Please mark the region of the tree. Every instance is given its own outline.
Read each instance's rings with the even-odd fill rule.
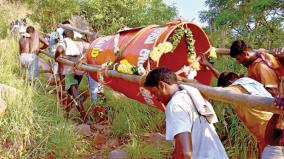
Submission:
[[[227,34],[225,35],[235,38],[242,38],[248,41],[252,44],[257,47],[264,47],[268,49],[279,46],[283,45],[284,29],[284,9],[283,11],[284,5],[280,0],[206,0],[205,3],[209,8],[209,10],[200,12],[200,17],[203,22],[208,22],[210,32],[220,31],[221,30]]]
[[[82,0],[80,4],[82,13],[84,13],[94,29],[102,33],[106,34],[113,33],[125,26],[130,27],[138,27],[143,25],[156,24],[163,24],[168,21],[172,20],[176,15],[176,8],[168,6],[161,0],[118,0],[114,1],[96,0]]]
[[[44,31],[50,31],[51,29],[56,27],[56,24],[68,19],[73,15],[84,15],[88,20],[92,26],[95,31],[98,31],[103,34],[108,34],[116,32],[119,29],[126,26],[129,27],[138,27],[142,25],[157,24],[163,24],[173,19],[176,15],[176,8],[171,6],[167,6],[162,0],[116,0],[114,1],[98,0],[33,0],[25,0],[25,2],[29,4],[34,12],[30,16],[32,20],[39,23]]]
[[[39,23],[41,27],[44,32],[48,32],[56,28],[58,24],[68,19],[73,15],[76,15],[80,13],[80,8],[78,2],[79,1],[71,0],[26,0],[26,1],[29,5],[33,11],[34,12],[28,16],[32,19],[32,21]]]

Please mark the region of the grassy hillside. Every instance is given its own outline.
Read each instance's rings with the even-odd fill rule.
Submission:
[[[0,144],[0,156],[4,158],[45,158],[49,153],[53,154],[59,158],[77,158],[84,153],[88,145],[83,142],[77,134],[73,131],[74,127],[74,124],[66,121],[63,117],[63,113],[57,105],[56,99],[54,95],[48,93],[43,84],[44,83],[39,82],[34,85],[30,85],[25,79],[24,77],[25,72],[22,72],[18,63],[17,43],[13,38],[7,37],[6,39],[1,41],[0,50],[0,82],[16,88],[23,93],[15,98],[6,98],[7,106],[7,110],[0,117]]]

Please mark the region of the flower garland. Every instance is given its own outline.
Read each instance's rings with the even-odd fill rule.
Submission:
[[[215,47],[211,47],[211,48],[209,52],[208,59],[211,64],[213,64],[215,59],[217,59],[216,47],[215,49]]]
[[[134,68],[134,66],[129,63],[126,59],[122,60],[121,59],[120,63],[117,68],[117,71],[122,73],[129,74],[134,74],[133,66]]]
[[[150,53],[150,57],[153,61],[157,62],[163,54],[171,52],[173,50],[173,46],[172,43],[168,42],[164,42],[157,45],[157,46],[153,48],[153,49]]]
[[[194,44],[195,44],[195,40],[193,39],[193,35],[191,31],[187,29],[182,27],[178,27],[178,29],[176,29],[173,35],[170,39],[170,41],[173,45],[173,50],[175,50],[180,42],[180,41],[184,36],[186,37],[186,41],[188,53],[187,52],[188,58],[188,62],[191,67],[196,70],[199,70],[200,68],[199,62],[196,59],[196,54]]]

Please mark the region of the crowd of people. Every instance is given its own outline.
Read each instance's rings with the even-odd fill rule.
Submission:
[[[174,72],[166,68],[161,67],[152,70],[147,75],[144,85],[154,95],[162,102],[166,105],[166,139],[175,141],[175,147],[172,157],[175,159],[185,158],[202,159],[224,159],[228,158],[225,150],[215,130],[214,125],[218,120],[213,107],[202,95],[197,89],[186,85],[177,84],[179,80],[187,81],[187,79],[180,77]],[[84,123],[88,121],[86,113],[83,106],[83,102],[79,97],[79,90],[78,88],[84,74],[87,74],[88,78],[89,88],[93,103],[95,103],[99,89],[99,83],[90,77],[87,73],[70,66],[65,65],[58,61],[58,57],[63,57],[75,62],[82,60],[90,44],[88,40],[85,36],[71,30],[58,27],[55,31],[51,33],[48,40],[42,37],[32,26],[28,26],[25,32],[22,32],[19,42],[20,62],[23,67],[27,69],[28,79],[32,82],[38,79],[39,75],[39,61],[38,53],[42,50],[48,48],[49,52],[55,57],[51,67],[52,75],[49,80],[61,86],[60,89],[61,94],[65,92],[66,96],[60,96],[63,106],[68,113],[74,104],[79,111]],[[284,109],[283,90],[284,66],[279,58],[260,50],[255,52],[250,45],[242,40],[237,40],[232,43],[230,50],[230,56],[234,58],[248,69],[248,73],[245,77],[233,72],[226,72],[220,73],[202,54],[200,63],[210,69],[218,80],[217,85],[231,91],[252,95],[275,98],[275,108]],[[240,119],[248,129],[257,139],[260,155],[262,159],[284,159],[284,123],[283,114],[274,114],[270,112],[259,110],[251,107],[239,105],[234,105],[234,110]],[[66,21],[62,24],[70,26],[70,22]]]
[[[166,139],[175,141],[175,148],[172,156],[175,159],[186,158],[203,159],[207,158],[214,159],[223,159],[228,158],[221,142],[214,128],[213,123],[217,122],[214,110],[209,102],[200,94],[198,90],[192,87],[178,84],[178,79],[184,81],[190,82],[190,80],[178,76],[172,71],[166,68],[156,68],[149,73],[146,78],[145,85],[156,97],[166,105]],[[283,90],[282,81],[284,73],[284,67],[280,60],[272,55],[260,50],[255,52],[249,44],[242,40],[237,40],[232,43],[230,50],[230,56],[234,58],[248,69],[248,74],[245,76],[240,76],[233,72],[226,72],[220,73],[203,55],[200,63],[209,68],[218,80],[217,85],[231,91],[253,95],[274,98],[275,102],[275,107],[279,109],[283,109]],[[284,159],[284,123],[283,114],[274,114],[270,112],[263,111],[243,105],[237,105],[233,108],[240,119],[252,134],[256,137],[260,154],[258,155],[263,159]],[[278,49],[280,53],[284,49]]]
[[[79,70],[74,67],[66,65],[58,61],[58,57],[63,57],[74,62],[78,62],[80,60],[84,60],[85,53],[88,48],[90,44],[86,36],[72,30],[66,29],[59,27],[54,31],[50,33],[49,37],[45,38],[37,32],[33,26],[26,26],[26,32],[20,32],[21,35],[19,39],[19,43],[20,61],[21,66],[26,69],[28,80],[32,83],[38,80],[39,76],[40,69],[40,65],[48,62],[39,58],[38,54],[44,50],[44,49],[48,49],[50,54],[54,55],[54,62],[51,63],[49,69],[50,76],[49,79],[49,84],[53,85],[57,85],[58,89],[58,94],[60,101],[67,113],[67,118],[71,109],[74,105],[78,110],[84,123],[88,122],[88,118],[83,106],[83,103],[90,93],[92,99],[92,103],[95,104],[97,99],[97,94],[101,92],[101,88],[100,84],[88,75],[88,73]],[[89,90],[85,91],[85,93],[79,93],[79,85],[82,79],[85,74],[87,75]],[[68,26],[72,26],[69,21],[66,21],[61,24]]]

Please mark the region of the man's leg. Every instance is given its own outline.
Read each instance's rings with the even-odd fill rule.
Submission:
[[[29,65],[28,68],[29,76],[29,80],[32,81],[36,79],[38,79],[39,74],[38,65],[38,56],[34,54],[32,55],[32,60]]]
[[[88,79],[89,89],[91,96],[91,97],[93,104],[95,104],[97,99],[97,94],[99,90],[99,83],[93,79],[88,75]]]
[[[86,114],[86,112],[85,112],[82,104],[78,96],[79,94],[78,90],[78,86],[77,84],[75,85],[71,85],[71,93],[73,98],[73,102],[75,103],[77,109],[80,113],[83,120],[85,122],[88,120]]]
[[[33,81],[34,77],[34,64],[33,59],[28,65],[27,69],[28,73],[28,79],[29,81]]]

